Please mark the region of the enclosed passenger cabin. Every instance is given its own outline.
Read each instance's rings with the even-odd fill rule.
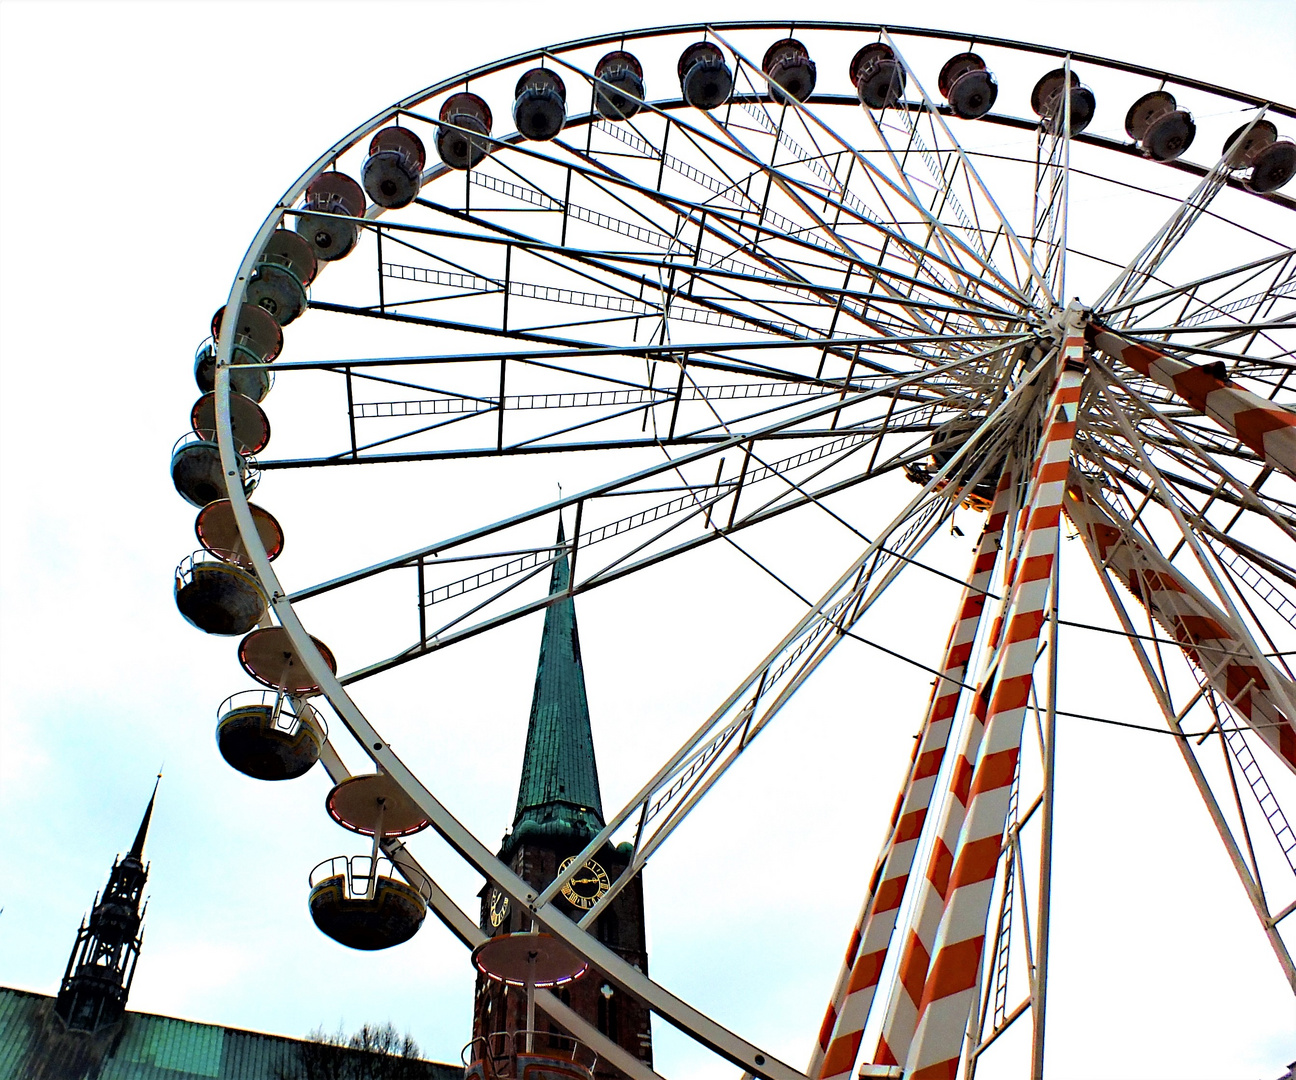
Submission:
[[[307,301],[307,289],[317,274],[318,264],[314,249],[309,241],[298,232],[280,228],[272,233],[260,256],[246,290],[246,303],[266,311],[281,328],[292,322],[304,311]]]
[[[173,448],[171,459],[171,474],[174,487],[186,501],[200,508],[215,500],[228,498],[227,480],[216,441],[191,431],[180,438]],[[242,454],[236,453],[236,465],[239,479],[245,494],[250,494],[256,485],[257,477]]]
[[[232,390],[254,401],[260,402],[268,395],[273,383],[271,372],[260,368],[232,366],[230,370],[230,385]],[[216,365],[216,345],[214,341],[208,340],[201,344],[195,354],[194,365],[195,382],[202,393],[209,393],[214,390]]]
[[[176,569],[175,602],[185,618],[200,629],[213,634],[246,634],[265,616],[266,601],[240,535],[229,499],[220,499],[207,504],[198,514],[194,529],[204,550],[191,556]],[[282,531],[273,517],[261,508],[248,505],[269,559],[277,557],[283,546]]]
[[[267,446],[270,438],[270,428],[267,416],[254,400],[232,392],[229,396],[229,409],[231,432],[235,446],[239,453],[246,456],[258,453]],[[191,410],[190,418],[192,430],[203,439],[215,441],[217,437],[216,412],[216,396],[214,392],[204,395],[196,401]]]
[[[850,66],[850,78],[862,105],[870,109],[883,109],[897,104],[902,98],[906,84],[906,77],[903,66],[896,58],[890,46],[883,42],[875,42],[861,48],[852,59]]]
[[[1258,154],[1252,166],[1251,173],[1243,180],[1246,187],[1253,192],[1263,194],[1275,191],[1288,183],[1296,173],[1296,143],[1285,139],[1275,141]]]
[[[1125,120],[1125,131],[1136,142],[1145,156],[1158,161],[1172,161],[1181,156],[1190,146],[1195,136],[1195,125],[1190,114],[1177,108],[1174,96],[1162,89],[1144,95],[1131,106]]]
[[[253,779],[276,781],[292,779],[305,774],[319,759],[327,728],[320,714],[304,702],[296,703],[282,691],[250,690],[233,695],[222,703],[218,711],[216,738],[220,754],[230,766]]]
[[[465,91],[453,94],[442,105],[439,116],[443,126],[439,129],[436,140],[437,151],[443,162],[449,167],[464,170],[473,168],[485,158],[490,149],[489,137],[492,127],[492,114],[485,101],[477,95]]]
[[[343,945],[359,950],[372,951],[392,947],[411,939],[425,920],[430,887],[411,867],[402,867],[402,872],[416,883],[412,884],[394,877],[395,868],[389,859],[370,856],[339,856],[317,864],[310,876],[309,908],[313,920],[321,932]]]
[[[626,51],[614,51],[602,56],[595,68],[596,81],[594,96],[595,110],[604,118],[613,121],[629,119],[639,112],[645,95],[642,66],[635,56]]]
[[[686,47],[679,59],[677,68],[683,99],[691,106],[704,110],[711,110],[725,103],[731,94],[733,86],[733,75],[720,48],[711,42],[705,40],[693,43]]]
[[[398,209],[409,205],[419,192],[426,154],[422,140],[409,128],[389,127],[376,132],[370,142],[367,157],[362,167],[362,184],[373,203],[388,209]]]
[[[944,64],[938,78],[938,86],[941,93],[946,99],[953,113],[960,118],[969,120],[981,118],[992,109],[997,97],[997,82],[980,55],[972,52],[965,52],[956,55]]]
[[[174,587],[175,602],[181,614],[193,625],[210,634],[231,636],[245,634],[259,623],[266,611],[266,599],[257,578],[246,569],[211,555],[205,550],[190,555],[176,569]]]
[[[425,900],[430,894],[428,883],[412,868],[402,868],[410,884],[382,875],[381,840],[406,836],[428,828],[429,818],[390,776],[382,772],[350,777],[335,786],[325,801],[329,814],[344,828],[373,837],[371,857],[341,858],[320,865],[312,876],[311,911],[318,928],[341,943],[357,949],[378,949],[401,943],[416,932],[425,914]],[[338,873],[339,862],[347,866],[345,874]]]
[[[1240,126],[1226,139],[1221,153],[1227,156],[1229,168],[1237,170],[1249,168],[1263,150],[1277,139],[1277,129],[1271,121],[1262,118]]]
[[[233,324],[233,341],[231,349],[231,363],[252,364],[268,363],[274,360],[282,350],[284,341],[282,329],[272,316],[259,306],[243,303]],[[227,305],[223,305],[213,315],[210,328],[212,339],[219,343]]]
[[[1225,142],[1223,153],[1228,155],[1228,165],[1235,170],[1250,169],[1243,182],[1249,190],[1261,194],[1272,192],[1288,183],[1296,172],[1296,143],[1278,139],[1278,132],[1273,123],[1264,118],[1249,124],[1244,124],[1232,133]]]
[[[516,1077],[537,1080],[591,1080],[596,1058],[577,1042],[535,1031],[535,991],[567,984],[585,975],[589,963],[560,939],[548,933],[524,932],[497,934],[475,948],[472,955],[473,964],[490,980],[525,989],[526,1026],[522,1031],[494,1033],[475,1040],[464,1049],[465,1080],[490,1080]]]
[[[297,216],[294,229],[308,241],[316,258],[322,261],[333,261],[344,257],[352,251],[358,239],[359,227],[356,222],[348,219],[363,219],[366,207],[364,192],[357,182],[345,174],[335,171],[327,171],[318,175],[307,185],[302,213]]]
[[[191,411],[191,432],[180,439],[173,448],[171,466],[172,479],[177,491],[193,505],[204,507],[210,502],[228,497],[227,480],[221,461],[215,422],[215,393],[208,393],[197,401]],[[255,479],[249,477],[248,458],[265,447],[269,439],[269,423],[259,405],[251,399],[235,393],[230,393],[231,427],[238,470],[246,495],[255,487]]]
[[[1059,68],[1045,74],[1036,84],[1031,93],[1031,105],[1034,112],[1041,117],[1043,130],[1051,134],[1062,134],[1067,121],[1066,112],[1069,98],[1070,117],[1070,134],[1077,134],[1085,130],[1092,121],[1096,107],[1096,100],[1092,91],[1081,83],[1079,78],[1073,70],[1068,81],[1066,69]],[[1066,90],[1069,82],[1069,95]]]
[[[252,565],[234,515],[232,505],[227,498],[210,503],[202,508],[195,521],[195,534],[204,549],[219,558],[246,568]],[[284,548],[284,532],[276,519],[266,510],[253,504],[247,504],[260,541],[269,561],[275,560]]]
[[[234,323],[230,360],[230,385],[233,390],[256,402],[263,400],[272,385],[271,374],[259,367],[272,361],[282,350],[283,336],[281,327],[266,310],[254,304],[244,302]],[[210,340],[201,344],[195,356],[195,380],[202,393],[211,393],[215,386],[217,348],[226,309],[223,305],[212,317]]]
[[[769,80],[772,98],[776,101],[794,100],[798,102],[805,102],[814,90],[817,76],[816,66],[803,43],[790,37],[775,42],[767,49],[762,62],[762,70]]]
[[[240,643],[238,653],[240,663],[248,674],[262,685],[296,695],[318,694],[320,688],[294,646],[287,630],[279,625],[252,630]],[[312,641],[330,672],[336,673],[337,665],[330,649],[313,636]]]
[[[534,141],[545,141],[554,138],[562,129],[566,119],[566,91],[562,80],[555,72],[542,68],[533,68],[524,73],[516,83],[513,116],[518,131],[524,138]]]
[[[475,1039],[463,1048],[462,1057],[465,1067],[465,1080],[592,1080],[598,1059],[592,1050],[572,1037],[547,1031],[541,1032],[531,1030],[495,1033]]]

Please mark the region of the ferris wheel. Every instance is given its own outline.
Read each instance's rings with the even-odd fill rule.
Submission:
[[[358,949],[393,947],[414,935],[430,908],[491,974],[527,986],[528,1002],[629,1077],[657,1075],[542,988],[589,969],[752,1077],[971,1076],[1004,1032],[1030,1014],[1033,1076],[1043,1072],[1058,666],[1084,663],[1058,651],[1060,540],[1084,546],[1127,645],[1177,747],[1288,983],[1296,987],[1286,919],[1296,910],[1296,837],[1274,778],[1296,770],[1296,485],[1296,200],[1282,190],[1296,172],[1296,109],[1163,71],[1016,41],[860,23],[740,23],[664,27],[568,42],[458,74],[386,108],[320,154],[261,224],[194,364],[201,395],[170,461],[176,489],[198,509],[199,550],[176,569],[177,606],[202,631],[238,637],[237,662],[257,684],[220,705],[217,740],[227,762],[260,780],[294,779],[321,762],[334,782],[328,813],[367,840],[369,853],[324,860],[311,876],[311,912],[323,932]],[[877,861],[819,1032],[806,1032],[807,1063],[786,1064],[630,964],[591,932],[597,919],[843,640],[897,653],[873,619],[922,577],[956,582],[961,591],[924,650],[897,650],[933,682],[908,719],[921,724]],[[767,648],[722,701],[701,703],[697,727],[540,892],[469,830],[356,701],[373,682],[565,600],[691,558],[711,544],[732,547],[798,601],[790,626],[770,620]],[[431,829],[534,926],[500,944],[432,878],[406,839]],[[310,490],[320,539],[338,514],[366,516],[374,546],[353,559],[331,550],[291,576],[274,565],[289,538],[273,505]],[[817,596],[797,592],[778,562],[752,553],[761,535],[795,536],[803,560],[825,526],[849,535],[853,549]],[[575,919],[560,896],[594,854],[627,841],[630,865]],[[560,454],[588,484],[555,498],[535,494],[529,462]],[[940,546],[958,515],[973,541],[970,567]],[[357,628],[345,643],[310,631],[350,620]],[[436,490],[460,493],[454,511],[428,513]],[[319,498],[332,484],[348,484],[356,502]],[[510,1066],[472,1061],[485,1080]]]

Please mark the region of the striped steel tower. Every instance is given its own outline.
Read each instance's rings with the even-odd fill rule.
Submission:
[[[1048,408],[1045,433],[1022,523],[1022,541],[1006,605],[1002,645],[992,660],[993,669],[978,695],[980,702],[988,698],[984,733],[968,789],[967,810],[950,869],[946,897],[918,1007],[914,1032],[905,1060],[905,1073],[914,1080],[955,1076],[970,1012],[975,1004],[990,901],[1008,811],[1010,790],[1018,761],[1023,723],[1033,682],[1033,674],[1057,550],[1062,503],[1069,476],[1077,410],[1086,370],[1086,353],[1081,312],[1073,307],[1067,314],[1061,368]]]
[[[959,603],[957,618],[950,635],[908,771],[893,812],[888,835],[878,859],[821,1031],[808,1073],[823,1078],[846,1078],[852,1072],[886,957],[948,743],[976,637],[986,605],[1008,515],[1013,471],[1004,469]]]

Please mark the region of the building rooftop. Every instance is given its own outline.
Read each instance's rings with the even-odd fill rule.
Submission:
[[[302,1054],[318,1045],[305,1040],[127,1010],[121,1023],[92,1035],[67,1031],[53,1013],[53,996],[0,986],[0,1080],[189,1080],[314,1080]],[[463,1067],[403,1058],[401,1076],[414,1080],[463,1080]],[[357,1051],[339,1050],[340,1056],[361,1058]]]

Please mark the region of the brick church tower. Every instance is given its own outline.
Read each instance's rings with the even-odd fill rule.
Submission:
[[[547,607],[514,820],[498,856],[539,893],[554,880],[563,861],[577,855],[604,825],[574,604],[570,596]],[[621,1047],[650,1066],[652,1062],[649,1010],[608,983],[592,968],[581,979],[552,992]],[[594,926],[597,938],[625,960],[648,973],[642,883],[637,877],[613,899]],[[525,996],[521,988],[509,988],[478,973],[474,1005],[474,1037],[501,1031],[521,1031],[526,1027]],[[578,873],[558,901],[576,921],[595,903],[604,882],[615,881],[629,863],[629,845],[607,845]],[[529,930],[525,912],[512,911],[507,899],[490,887],[482,892],[481,926],[488,935]],[[565,553],[553,566],[549,594],[564,594],[569,587],[569,564]],[[600,1060],[594,1072],[598,1080],[622,1080],[624,1074]],[[559,1032],[538,1012],[536,1026]],[[560,551],[566,539],[560,521],[557,542]]]

